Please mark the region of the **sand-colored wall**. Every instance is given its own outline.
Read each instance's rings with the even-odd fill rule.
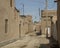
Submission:
[[[48,36],[51,36],[51,24],[52,18],[50,17],[57,16],[57,14],[56,10],[46,10],[48,11],[42,10],[41,13],[41,18],[42,16],[41,23],[42,34],[47,34],[47,30],[46,25],[49,29],[50,27],[50,35]],[[47,18],[46,16],[47,14]],[[46,22],[46,20],[47,20],[47,21]]]
[[[19,37],[19,31],[18,27],[19,27],[18,23],[15,18],[14,13],[15,13],[14,10],[14,0],[12,0],[12,8],[10,5],[10,0],[0,0],[0,42],[8,41],[9,40],[18,39]],[[5,33],[5,19],[8,19],[7,28],[7,33]]]

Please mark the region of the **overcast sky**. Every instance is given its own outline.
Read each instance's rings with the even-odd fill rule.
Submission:
[[[39,14],[38,8],[39,9],[40,7],[40,11],[41,10],[45,8],[45,0],[15,0],[15,2],[16,8],[20,10],[20,15],[21,13],[22,15],[23,11],[22,12],[23,8],[22,4],[24,4],[24,13],[26,15],[32,15],[33,19],[33,21],[36,21],[34,20],[39,21],[39,17],[40,19]],[[50,9],[55,10],[56,8],[56,3],[54,3],[54,0],[48,0],[48,9]]]

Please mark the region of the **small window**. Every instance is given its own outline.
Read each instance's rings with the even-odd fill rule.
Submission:
[[[24,27],[24,22],[23,25]]]
[[[12,0],[10,0],[10,5],[12,8]]]
[[[5,19],[5,33],[7,33],[8,27],[8,19]]]

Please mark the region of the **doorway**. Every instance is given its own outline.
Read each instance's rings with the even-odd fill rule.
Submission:
[[[21,24],[19,24],[19,38],[21,38]]]

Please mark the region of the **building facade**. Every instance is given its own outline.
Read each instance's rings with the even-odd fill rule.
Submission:
[[[24,37],[24,36],[29,33],[33,30],[32,27],[33,29],[32,24],[32,17],[27,15],[20,15],[20,21],[19,28],[20,32],[19,30],[20,37]]]
[[[32,16],[30,15],[25,16],[27,17],[28,23],[28,32],[31,32],[29,33],[33,32],[33,27]]]
[[[39,22],[35,22],[33,26],[33,29],[34,31],[39,33],[41,29],[41,23]]]
[[[50,37],[51,35],[51,25],[52,17],[57,15],[56,12],[56,10],[49,10],[45,11],[47,10],[42,10],[41,13],[41,18],[42,16],[41,22],[41,26],[42,34],[43,34]]]
[[[25,15],[20,15],[20,26],[19,24],[20,31],[19,31],[21,36],[19,37],[24,37],[28,31],[28,20],[27,20]]]
[[[15,7],[14,0],[0,0],[0,43],[1,43],[14,40],[19,38],[19,26],[18,21],[19,23],[18,19],[19,21],[18,17],[19,18],[18,16],[19,12],[17,11]]]

